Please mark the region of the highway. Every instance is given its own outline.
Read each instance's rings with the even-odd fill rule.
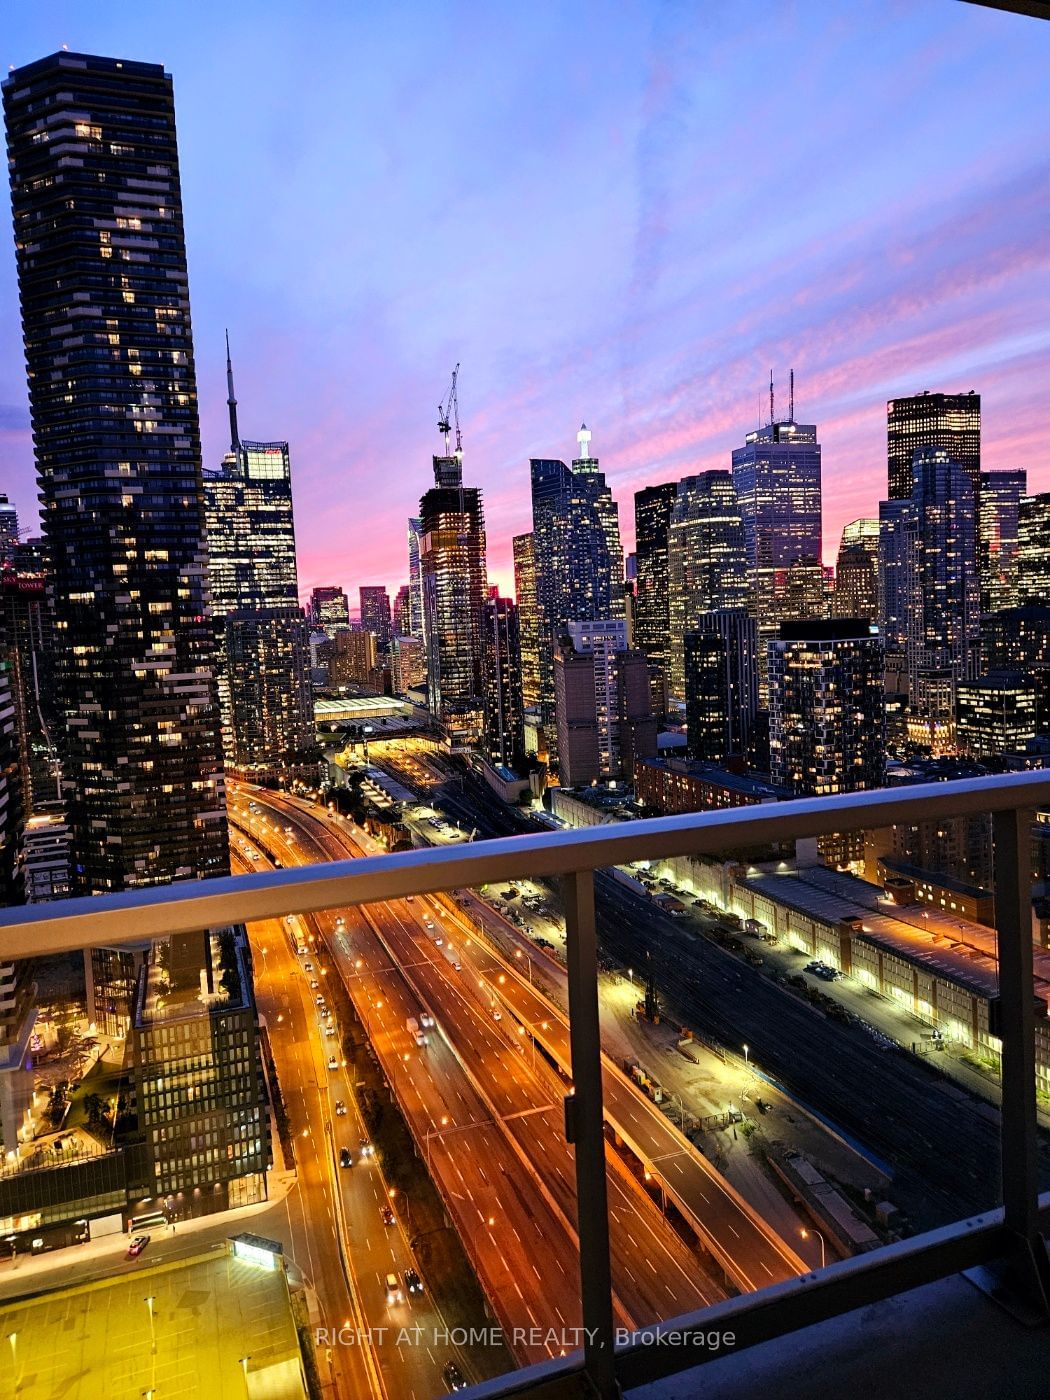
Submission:
[[[576,1241],[532,1180],[524,1175],[508,1140],[447,1045],[437,1037],[425,1051],[419,1051],[406,1030],[407,1017],[420,1015],[419,1000],[390,960],[360,911],[347,909],[340,928],[331,913],[302,920],[327,944],[334,970],[341,975],[415,1137],[421,1145],[483,1287],[510,1339],[515,1328],[556,1334],[578,1326],[578,1285],[571,1266]],[[247,835],[254,849],[264,844],[278,845],[285,865],[303,859],[297,847],[273,830],[262,832],[257,821]],[[545,1342],[514,1347],[518,1359],[524,1363],[557,1355],[561,1349]],[[532,1264],[534,1257],[570,1260],[570,1265],[541,1276]],[[494,1182],[515,1179],[514,1192],[501,1191]],[[353,1144],[353,1134],[345,1133],[336,1146]],[[231,823],[242,821],[231,802]]]
[[[608,1063],[605,1072],[606,1118],[666,1190],[735,1284],[742,1289],[756,1289],[803,1272],[806,1266],[673,1127],[655,1105]],[[564,1014],[527,983],[511,960],[503,963],[477,941],[470,945],[465,937],[456,945],[464,970],[474,968],[469,984],[480,991],[480,1007],[473,1012],[490,1039],[518,1033],[521,1059],[531,1034],[568,1074],[569,1065],[568,1026]],[[431,933],[415,919],[408,923],[396,912],[401,901],[383,907],[384,935],[390,941],[392,956],[403,966],[426,966],[438,980],[431,985],[463,987],[463,979],[436,950]],[[623,1266],[616,1257],[620,1229],[637,1233],[640,1204],[649,1205],[648,1197],[629,1193],[621,1203],[619,1193],[624,1188],[622,1162],[610,1151],[610,1208],[615,1281],[623,1294],[626,1280],[638,1285],[636,1244],[632,1237]],[[319,829],[322,852],[332,857],[353,853],[360,847],[343,825],[333,825],[308,804],[284,795],[267,794],[258,796],[281,810],[284,819],[293,812]],[[568,1173],[569,1154],[561,1122],[560,1104],[551,1103],[551,1110],[529,1125],[530,1134],[543,1131],[549,1165],[555,1151],[566,1155],[567,1180],[563,1189],[572,1195],[572,1177]],[[472,1065],[494,1048],[470,1030],[468,1021],[466,1028]],[[669,1298],[659,1294],[641,1315],[646,1320],[669,1315]],[[514,1015],[497,1026],[491,1021],[491,1004],[495,998]],[[552,1098],[564,1091],[552,1078],[549,1083]],[[504,1112],[515,1113],[515,1103],[509,1102]],[[538,1066],[547,1069],[541,1055]]]
[[[358,1146],[365,1136],[345,1068],[328,1069],[335,1041],[326,1038],[318,1021],[312,988],[291,943],[303,937],[303,920],[295,919],[290,927],[277,920],[250,924],[257,1000],[267,1022],[271,1046],[295,1143],[298,1182],[287,1200],[294,1259],[316,1288],[321,1315],[317,1326],[338,1329],[348,1321],[364,1342],[318,1350],[318,1368],[323,1378],[329,1365],[336,1371],[336,1394],[357,1395],[364,1384],[374,1394],[423,1400],[444,1392],[441,1370],[450,1359],[464,1369],[463,1358],[442,1340],[446,1328],[428,1293],[387,1305],[385,1275],[416,1266],[400,1225],[388,1229],[381,1220],[387,1192],[375,1156],[362,1157]],[[233,873],[265,868],[269,864],[255,846],[250,859],[231,842]],[[355,1167],[347,1172],[336,1165],[336,1149],[343,1143],[352,1144]],[[397,1328],[421,1328],[418,1344],[396,1346]],[[339,1234],[352,1288],[340,1262]],[[337,1100],[347,1107],[347,1117],[335,1114]]]
[[[392,972],[395,965],[416,984],[420,999],[435,1016],[442,1034],[454,1041],[459,1057],[481,1088],[493,1114],[514,1144],[519,1166],[504,1184],[514,1191],[528,1174],[535,1174],[562,1215],[575,1227],[575,1171],[572,1153],[564,1138],[562,1100],[564,1084],[541,1056],[526,1052],[528,1041],[508,1018],[494,1019],[489,989],[454,968],[438,935],[434,909],[398,900],[369,910]],[[633,1326],[702,1306],[724,1295],[715,1271],[705,1267],[669,1225],[648,1195],[610,1148],[609,1188],[614,1282],[622,1325]],[[301,856],[312,841],[316,858],[342,858],[361,849],[348,831],[305,803],[268,792],[252,792],[254,800],[280,814],[280,823],[294,822]]]
[[[862,1030],[831,1021],[715,943],[660,910],[648,897],[633,892],[606,873],[596,872],[596,900],[600,948],[622,965],[639,969],[651,951],[658,988],[683,1022],[733,1048],[747,1042],[754,1062],[839,1130],[877,1153],[895,1169],[891,1199],[904,1211],[914,1229],[928,1229],[1000,1203],[998,1113],[950,1083],[930,1063],[898,1050],[880,1050]],[[501,803],[473,774],[429,799],[486,837],[537,829],[526,817]],[[1043,1190],[1050,1186],[1050,1153],[1042,1143],[1040,1169]]]

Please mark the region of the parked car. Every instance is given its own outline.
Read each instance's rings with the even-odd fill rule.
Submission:
[[[126,1257],[130,1259],[137,1258],[144,1250],[150,1242],[151,1236],[147,1235],[140,1235],[133,1239],[128,1249]]]

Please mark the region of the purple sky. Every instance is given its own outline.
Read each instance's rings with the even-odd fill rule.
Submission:
[[[885,399],[925,388],[983,393],[985,467],[1027,465],[1031,490],[1050,489],[1046,399],[1050,309],[1050,24],[943,0],[707,0],[703,3],[294,5],[262,0],[240,6],[164,3],[24,6],[4,25],[3,63],[21,65],[60,47],[165,63],[175,81],[205,461],[215,462],[226,445],[223,327],[231,328],[243,435],[291,440],[302,591],[327,583],[397,585],[407,576],[404,524],[431,480],[438,403],[459,360],[466,480],[485,487],[492,580],[510,585],[510,536],[529,528],[528,456],[570,456],[583,418],[619,500],[626,545],[633,544],[633,490],[718,465],[764,413],[771,365],[786,412],[788,366],[796,368],[796,417],[818,423],[824,453],[825,557],[833,560],[843,522],[874,510],[885,489]],[[36,502],[11,243],[0,244],[0,485],[30,519]]]

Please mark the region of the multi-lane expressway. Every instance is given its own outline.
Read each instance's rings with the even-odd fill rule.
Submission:
[[[498,1219],[505,1215],[507,1204],[534,1182],[542,1199],[569,1228],[570,1241],[531,1249],[513,1277],[520,1283],[533,1273],[548,1293],[560,1291],[563,1279],[569,1291],[556,1326],[578,1326],[574,1162],[563,1135],[561,1099],[565,1087],[540,1055],[525,1054],[525,1041],[507,1020],[494,1018],[489,989],[456,970],[427,926],[435,912],[419,902],[399,901],[373,908],[329,935],[383,1062],[392,1064],[394,1082],[418,1140],[424,1142],[436,1177],[449,1150],[478,1177],[472,1150],[476,1130],[463,1121],[458,1095],[449,1090],[450,1066],[441,1059],[444,1047],[487,1104],[490,1125],[497,1125],[512,1155],[507,1165],[485,1153],[480,1181],[468,1184],[468,1200],[496,1185]],[[617,1318],[622,1325],[633,1326],[701,1306],[722,1295],[713,1274],[671,1228],[648,1195],[610,1151],[610,1205]],[[254,838],[272,844],[286,862],[345,857],[353,844],[347,833],[331,827],[325,814],[267,792],[241,789],[234,804],[233,819],[241,822],[247,795],[271,816],[264,830],[257,819],[249,829]],[[417,1052],[404,1027],[403,1010],[415,1015],[425,1005],[437,1019],[439,1032],[425,1052]],[[425,1117],[413,1113],[412,1086],[441,1095]],[[393,1009],[397,983],[405,983],[415,999]],[[285,825],[292,825],[296,840],[289,846]],[[375,979],[378,985],[355,983],[355,977]],[[452,1184],[453,1201],[463,1191]],[[505,1226],[499,1242],[509,1239]]]
[[[610,1065],[605,1065],[604,1086],[607,1120],[662,1186],[734,1283],[742,1289],[758,1288],[804,1271],[805,1265],[668,1122],[664,1115]],[[372,911],[372,916],[382,920],[382,933],[392,958],[404,966],[420,968],[432,996],[447,999],[466,985],[482,1006],[481,1018],[488,1036],[517,1032],[520,1058],[533,1037],[566,1072],[570,1066],[566,1017],[522,977],[512,960],[504,961],[481,942],[462,936],[456,944],[464,973],[453,973],[449,961],[436,950],[431,931],[414,919],[405,920],[392,904]],[[359,851],[358,841],[342,823],[330,821],[320,809],[284,795],[253,793],[253,797],[310,837],[320,858],[339,858]],[[627,1197],[627,1213],[618,1218],[617,1188],[623,1188],[622,1169],[612,1153],[610,1177],[614,1278],[622,1288],[625,1278],[617,1256],[618,1234],[646,1214],[635,1194]],[[559,1116],[552,1103],[529,1127],[543,1133],[548,1155],[566,1152]],[[657,1293],[658,1310],[641,1314],[646,1320],[671,1314],[670,1297]],[[510,1014],[494,1027],[489,1008],[494,1001]],[[628,1249],[627,1277],[637,1263],[637,1248]],[[486,1048],[470,1046],[471,1055]]]
[[[269,920],[250,925],[257,1001],[268,1027],[270,1043],[289,1118],[297,1165],[296,1185],[286,1198],[290,1255],[316,1292],[318,1311],[314,1326],[327,1335],[315,1349],[322,1381],[332,1378],[337,1395],[403,1396],[423,1400],[443,1392],[442,1368],[449,1360],[462,1361],[445,1339],[447,1328],[428,1295],[386,1302],[385,1275],[413,1267],[413,1258],[400,1228],[385,1227],[381,1212],[386,1201],[385,1184],[374,1156],[359,1152],[365,1129],[356,1116],[353,1093],[343,1065],[331,1071],[332,1043],[324,1035],[317,1016],[310,980],[293,951],[300,924]],[[253,847],[251,858],[235,848],[231,851],[234,874],[267,867],[269,862]],[[355,1166],[350,1172],[336,1166],[336,1128],[339,1141],[353,1142]],[[413,1345],[396,1345],[401,1328],[411,1333]],[[344,1118],[334,1111],[340,1100],[348,1110]]]

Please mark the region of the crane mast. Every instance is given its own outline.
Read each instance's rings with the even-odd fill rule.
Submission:
[[[450,434],[454,424],[456,445],[455,452],[456,458],[462,458],[462,442],[458,411],[457,385],[460,366],[458,362],[453,371],[450,386],[444,401],[438,406],[438,430],[444,437],[445,457],[450,456],[449,445]]]

